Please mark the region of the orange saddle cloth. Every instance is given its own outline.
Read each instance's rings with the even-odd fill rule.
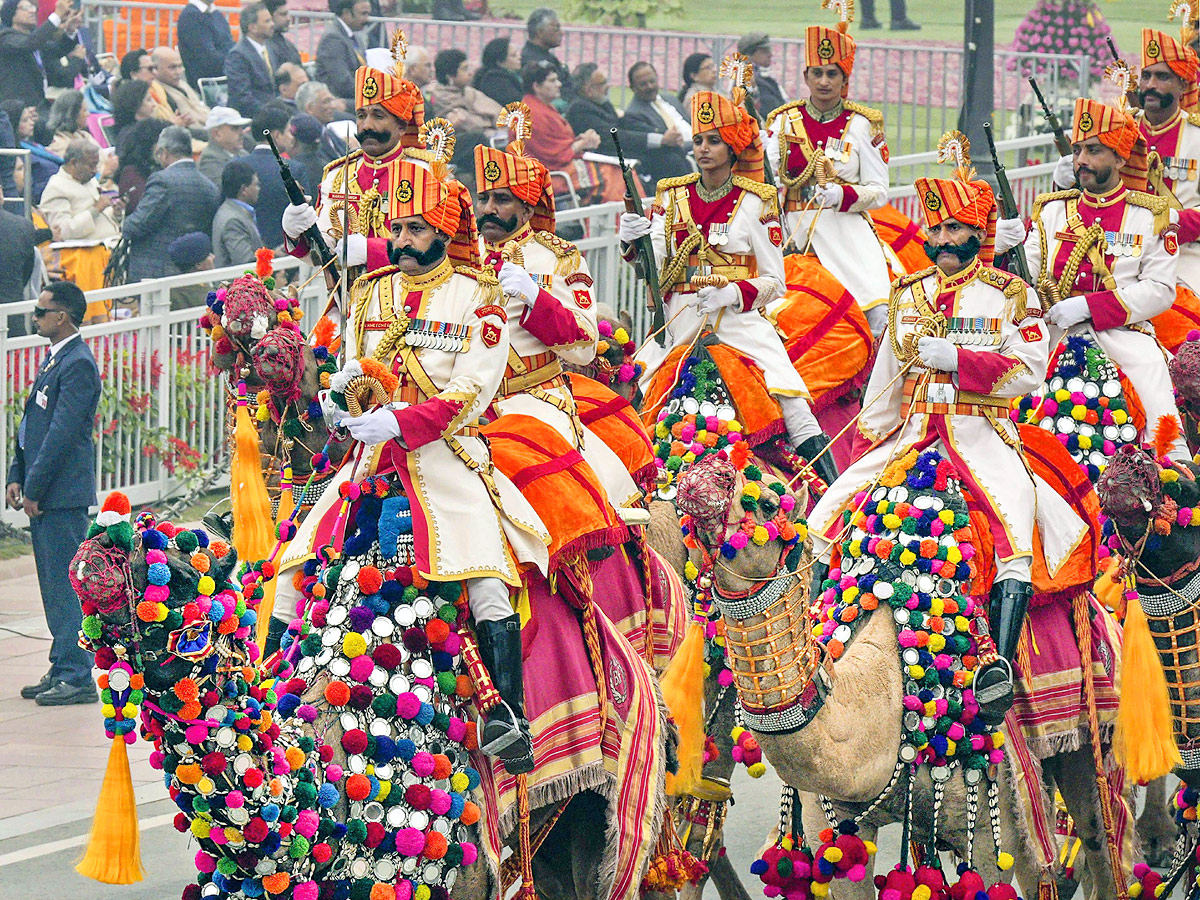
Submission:
[[[598,381],[577,373],[569,373],[568,376],[581,422],[616,454],[640,488],[647,489],[657,473],[653,449],[649,435],[630,402]]]
[[[481,428],[489,443],[494,466],[514,484],[538,514],[551,537],[549,550],[551,571],[570,562],[583,552],[602,546],[614,546],[628,539],[628,529],[617,517],[595,473],[577,450],[553,427],[531,416],[512,414],[502,416]]]
[[[1171,308],[1151,320],[1158,340],[1170,353],[1176,353],[1180,345],[1186,341],[1190,332],[1200,329],[1200,298],[1189,289],[1181,285],[1177,285],[1175,302]]]
[[[879,238],[890,246],[904,268],[904,272],[892,272],[893,278],[908,273],[912,273],[928,267],[931,263],[924,251],[925,234],[919,225],[890,204],[869,213]]]

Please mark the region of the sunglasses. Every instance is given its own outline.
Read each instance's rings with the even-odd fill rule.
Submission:
[[[35,306],[32,311],[33,316],[39,319],[52,312],[64,312],[64,310],[50,307],[39,306]]]

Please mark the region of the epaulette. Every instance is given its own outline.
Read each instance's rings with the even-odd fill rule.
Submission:
[[[556,255],[555,274],[563,276],[569,275],[577,271],[582,259],[581,253],[575,244],[547,231],[539,231],[534,233],[533,239],[538,243]]]
[[[908,273],[899,276],[893,280],[891,286],[893,294],[920,281],[936,272],[937,266],[931,266],[916,272]]]
[[[1031,221],[1037,221],[1043,208],[1046,203],[1062,200],[1064,201],[1072,198],[1081,196],[1081,192],[1077,189],[1065,189],[1042,194],[1036,196],[1032,207],[1031,216]]]
[[[672,190],[678,187],[683,187],[699,181],[700,177],[700,173],[697,172],[684,175],[661,179],[657,182],[656,189],[656,193],[661,193]]]
[[[884,117],[882,111],[876,109],[854,101],[844,101],[843,105],[845,109],[862,116],[867,119],[870,124],[873,135],[884,133]]]
[[[322,179],[333,170],[347,165],[354,162],[363,155],[362,149],[353,151],[349,154],[333,161],[329,163],[323,168]]]
[[[1187,122],[1192,125],[1200,127],[1200,112],[1190,112],[1186,114]]]
[[[768,124],[778,116],[792,109],[801,109],[806,106],[808,101],[805,99],[799,99],[783,104],[771,112],[765,120]]]
[[[357,287],[366,283],[383,277],[388,276],[400,271],[399,266],[389,264],[359,276],[355,281],[353,287]]]
[[[733,185],[755,194],[765,203],[773,200],[777,201],[778,196],[777,189],[762,182],[740,175],[733,175]]]
[[[1154,234],[1158,234],[1170,224],[1170,206],[1167,198],[1139,191],[1129,190],[1127,194],[1127,202],[1131,205],[1147,209],[1154,215],[1153,227]]]
[[[1002,291],[1005,297],[1011,299],[1018,297],[1025,293],[1028,286],[1018,275],[990,266],[985,265],[980,270],[978,277],[981,282]]]
[[[478,268],[463,266],[455,266],[454,272],[472,279],[477,282],[479,295],[482,305],[499,303],[502,295],[499,282],[495,272],[488,267]]]

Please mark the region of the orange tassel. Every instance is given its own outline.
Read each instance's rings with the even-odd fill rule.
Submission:
[[[231,468],[231,497],[233,517],[233,542],[240,559],[249,564],[266,558],[274,544],[270,502],[262,472],[261,454],[258,433],[251,419],[247,406],[239,403],[236,412],[234,439],[234,450]]]
[[[256,262],[256,274],[260,279],[272,274],[273,270],[273,260],[274,252],[269,248],[263,247],[255,250]]]
[[[264,649],[274,608],[278,584],[282,574],[277,572],[276,576],[263,584],[263,596],[259,603],[257,615],[256,641],[261,651]],[[294,508],[294,487],[288,487],[281,490],[276,518],[276,528],[289,519]],[[286,542],[281,546],[277,559],[281,558],[287,546]]]
[[[1121,693],[1114,739],[1114,751],[1134,783],[1146,783],[1171,772],[1182,760],[1173,736],[1173,721],[1165,676],[1140,602],[1135,596],[1128,600],[1124,625]]]
[[[704,628],[698,623],[692,623],[684,640],[660,681],[663,699],[679,731],[678,772],[673,778],[668,774],[668,792],[676,796],[692,791],[700,781],[705,740],[703,714],[704,670]]]
[[[140,857],[140,840],[136,806],[126,745],[122,736],[113,739],[105,774],[98,800],[90,838],[83,858],[75,867],[80,874],[97,881],[109,884],[130,884],[143,881],[144,873]]]
[[[1168,415],[1159,416],[1154,433],[1155,458],[1161,458],[1167,456],[1171,451],[1180,435],[1180,426],[1176,417]]]

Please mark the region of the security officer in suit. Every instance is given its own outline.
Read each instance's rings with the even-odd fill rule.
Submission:
[[[99,373],[93,354],[78,333],[87,308],[84,293],[72,282],[51,282],[40,295],[33,313],[36,332],[50,342],[50,349],[32,385],[20,425],[15,459],[7,477],[6,500],[11,509],[23,508],[30,519],[33,548],[45,615],[53,638],[50,650],[51,668],[37,684],[24,687],[20,695],[45,707],[97,702],[98,697],[91,679],[91,658],[77,645],[82,613],[68,576],[70,561],[87,532],[89,507],[96,502],[95,450],[92,430],[101,388]]]

